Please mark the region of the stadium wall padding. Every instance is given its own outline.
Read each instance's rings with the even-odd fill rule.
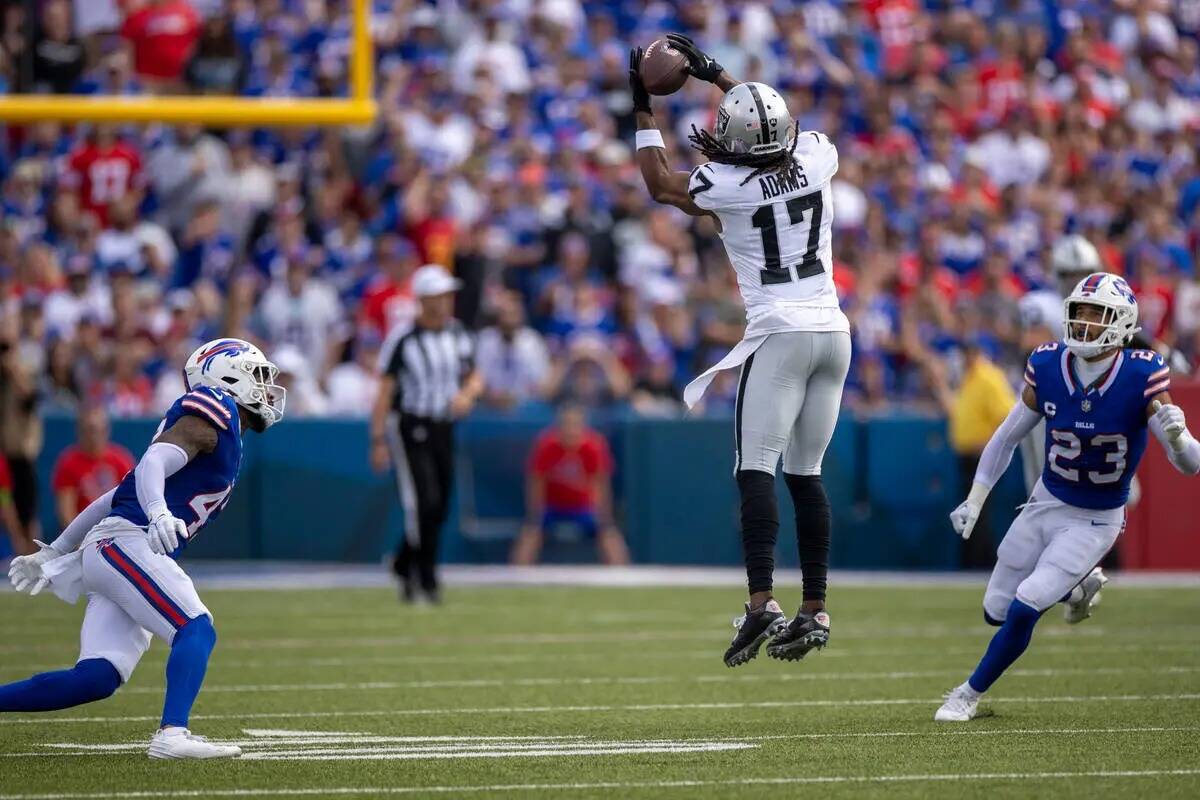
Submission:
[[[287,420],[264,435],[248,434],[240,480],[228,507],[190,546],[188,557],[230,559],[252,558],[379,562],[399,538],[403,520],[390,474],[375,474],[369,469],[367,426],[359,420]],[[958,544],[946,516],[960,499],[955,459],[947,444],[944,420],[896,415],[860,421],[846,415],[840,420],[823,469],[835,517],[833,564],[843,569],[954,569],[958,564]],[[734,565],[741,563],[736,490],[732,475],[732,429],[730,419],[651,419],[622,414],[596,415],[592,423],[610,440],[616,464],[614,488],[618,517],[636,563]],[[523,515],[524,465],[535,435],[553,419],[550,408],[535,408],[512,414],[479,414],[459,425],[456,498],[444,538],[443,553],[447,562],[484,563],[502,562]],[[56,531],[49,478],[56,455],[74,440],[74,420],[66,416],[46,419],[46,443],[40,461],[43,529]],[[998,488],[992,510],[997,535],[1005,529],[1024,493],[1015,466]],[[138,455],[154,433],[157,420],[113,420],[113,438]],[[797,561],[791,503],[779,478],[780,528],[778,562],[793,567]],[[567,535],[552,537],[544,553],[547,561],[593,561],[591,544]]]

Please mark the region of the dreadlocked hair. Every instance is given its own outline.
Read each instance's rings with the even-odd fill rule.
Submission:
[[[714,137],[711,133],[692,124],[692,132],[688,137],[692,147],[699,151],[711,161],[736,166],[751,167],[755,169],[743,179],[740,185],[744,185],[754,178],[770,173],[785,173],[788,177],[799,169],[793,157],[800,136],[793,135],[793,140],[790,148],[773,153],[735,153]]]

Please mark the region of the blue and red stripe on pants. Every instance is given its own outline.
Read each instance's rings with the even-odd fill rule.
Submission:
[[[191,621],[187,615],[155,582],[145,571],[112,540],[99,545],[99,553],[112,567],[132,584],[154,609],[160,613],[176,630]]]

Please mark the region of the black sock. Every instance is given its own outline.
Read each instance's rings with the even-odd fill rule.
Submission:
[[[831,536],[831,514],[830,505],[820,476],[793,475],[785,473],[784,478],[792,498],[795,510],[798,549],[803,578],[803,600],[825,600]]]
[[[774,552],[779,524],[773,475],[755,470],[742,470],[737,473],[737,481],[741,499],[741,526],[744,557],[750,593],[771,592],[773,584]]]

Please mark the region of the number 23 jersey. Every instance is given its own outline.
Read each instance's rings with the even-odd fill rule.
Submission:
[[[786,330],[826,330],[850,332],[848,322],[840,309],[832,271],[832,230],[833,210],[830,183],[838,168],[838,150],[823,133],[800,131],[794,154],[796,171],[768,173],[747,179],[755,168],[708,162],[692,170],[687,190],[698,207],[714,212],[721,222],[721,237],[736,275],[747,314],[747,337]]]
[[[196,416],[214,427],[218,434],[217,444],[213,452],[197,454],[180,470],[165,479],[164,498],[172,515],[184,521],[191,537],[217,517],[226,504],[238,475],[242,454],[242,441],[238,408],[233,398],[224,392],[208,387],[199,387],[178,398],[168,411],[155,434],[155,438],[185,415]],[[111,515],[124,518],[134,525],[144,527],[149,523],[137,497],[134,473],[130,471],[120,483],[114,495]],[[186,544],[185,540],[171,557],[175,557]]]
[[[1090,509],[1110,509],[1124,506],[1128,499],[1130,483],[1146,448],[1148,435],[1147,408],[1153,397],[1169,388],[1169,369],[1160,355],[1152,351],[1127,349],[1120,351],[1107,372],[1088,387],[1082,386],[1075,368],[1076,357],[1062,343],[1057,342],[1040,345],[1029,358],[1024,379],[1036,394],[1038,410],[1046,419],[1045,460],[1041,481],[1052,495],[1068,505]]]

